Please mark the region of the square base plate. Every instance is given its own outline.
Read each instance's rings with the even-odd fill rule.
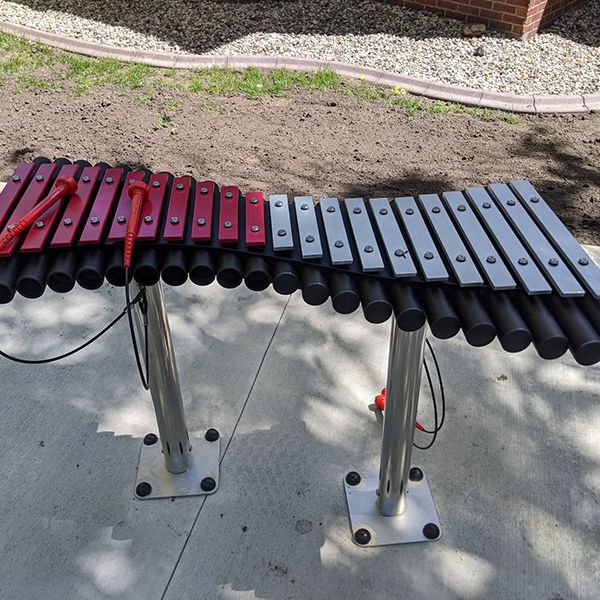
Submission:
[[[376,506],[378,483],[378,476],[369,474],[365,476],[361,475],[361,482],[355,486],[351,486],[344,479],[344,485],[353,539],[359,545],[368,547],[418,542],[435,541],[441,537],[441,527],[425,475],[420,481],[408,481],[406,500],[406,510],[402,515],[389,517],[381,515]],[[427,532],[431,537],[427,537],[423,531],[428,524]],[[366,530],[368,534],[362,532],[357,536],[358,530]]]
[[[217,490],[219,478],[220,438],[212,442],[207,441],[203,436],[191,436],[190,441],[192,447],[193,463],[190,469],[184,473],[174,474],[169,472],[166,468],[160,440],[151,445],[142,445],[136,483],[136,497],[143,500],[160,498],[203,495],[212,494]],[[138,485],[144,482],[151,486],[151,492],[146,495],[139,495]],[[201,482],[207,478],[214,480],[214,487],[204,484],[206,489],[202,489]]]

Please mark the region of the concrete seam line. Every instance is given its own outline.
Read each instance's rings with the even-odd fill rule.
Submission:
[[[135,62],[163,68],[187,69],[212,66],[216,64],[228,65],[230,60],[234,66],[239,59],[238,65],[248,67],[253,66],[269,70],[280,68],[314,71],[322,69],[330,69],[341,75],[390,86],[399,86],[411,93],[440,100],[519,113],[550,114],[591,112],[590,104],[600,104],[600,94],[563,96],[562,101],[551,106],[544,102],[540,111],[536,105],[536,95],[522,95],[474,89],[407,76],[393,72],[355,65],[324,60],[295,57],[272,56],[200,55],[165,53],[123,48],[62,36],[21,25],[0,21],[0,31],[16,35],[60,49],[97,58],[108,57],[127,62]]]

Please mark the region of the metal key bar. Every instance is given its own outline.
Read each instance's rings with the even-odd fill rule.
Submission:
[[[157,238],[159,224],[162,213],[162,209],[166,192],[166,188],[169,177],[168,173],[160,173],[152,175],[150,179],[148,196],[143,204],[142,209],[137,237],[137,241],[149,241]]]
[[[538,265],[553,284],[561,296],[566,297],[583,296],[585,292],[574,277],[565,263],[560,259],[558,254],[531,218],[522,204],[518,202],[511,190],[506,184],[490,184],[488,188],[504,215],[518,233],[533,257],[537,259]]]
[[[316,214],[313,201],[311,196],[303,196],[301,197],[295,197],[294,201],[298,225],[298,234],[300,239],[302,255],[303,259],[320,258],[323,254]]]
[[[325,198],[320,200],[319,205],[324,226],[332,264],[337,265],[351,264],[353,261],[353,257],[343,220],[340,206],[337,198]]]
[[[345,203],[353,234],[359,254],[359,258],[364,272],[378,271],[384,269],[384,263],[370,219],[363,198],[350,198],[345,200]]]
[[[593,261],[562,222],[529,181],[523,180],[517,180],[510,183],[511,187],[538,225],[552,242],[563,258],[577,274],[584,285],[595,298],[600,298],[600,268]]]
[[[189,205],[190,190],[192,185],[192,179],[188,176],[175,178],[172,185],[170,198],[167,210],[163,233],[164,239],[168,241],[175,241],[184,239],[185,227]]]
[[[271,235],[274,251],[285,251],[293,249],[294,243],[291,225],[288,199],[287,195],[269,195],[269,207],[271,222]]]
[[[434,194],[427,194],[418,196],[419,202],[423,208],[425,214],[438,240],[454,274],[459,284],[464,287],[471,286],[483,286],[483,280],[477,269],[473,260],[460,236],[455,228],[438,195]]]
[[[430,234],[413,197],[400,197],[395,199],[395,203],[401,220],[409,237],[411,244],[414,249],[416,257],[424,277],[428,281],[444,281],[448,279],[449,275],[446,269],[440,254]]]
[[[219,212],[219,221],[218,238],[220,243],[237,243],[239,236],[239,198],[240,194],[239,189],[235,186],[226,186],[220,189]]]
[[[195,242],[202,241],[209,241],[211,237],[213,214],[213,204],[215,193],[215,183],[210,181],[196,183],[191,239]]]
[[[264,192],[248,192],[245,197],[246,211],[245,227],[246,229],[246,245],[250,247],[253,246],[265,246],[266,242],[264,197]]]
[[[487,227],[489,233],[513,270],[513,273],[524,287],[528,294],[546,294],[552,292],[552,288],[534,262],[532,258],[485,189],[481,188],[468,188],[465,192],[475,210]]]
[[[491,287],[495,290],[515,289],[517,285],[508,268],[480,223],[468,202],[461,192],[445,192],[441,196],[461,232],[477,263],[484,273]]]
[[[396,277],[405,277],[416,276],[417,270],[411,255],[407,242],[406,242],[394,215],[392,208],[387,198],[373,198],[368,201],[380,235],[383,241],[385,250],[393,272]]]

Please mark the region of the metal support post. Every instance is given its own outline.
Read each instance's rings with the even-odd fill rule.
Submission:
[[[354,541],[360,545],[374,546],[435,540],[440,537],[440,525],[426,479],[420,467],[410,467],[421,380],[426,332],[426,325],[416,332],[406,332],[400,329],[394,318],[391,332],[381,453],[379,474],[361,475],[354,470],[347,474],[344,484]]]
[[[140,347],[143,355],[145,322],[147,322],[148,360],[146,367],[151,396],[155,411],[159,435],[152,433],[145,435],[140,458],[136,486],[136,496],[143,499],[208,494],[216,490],[218,482],[220,443],[218,431],[209,428],[203,437],[189,437],[186,424],[181,391],[162,287],[160,283],[146,287],[146,300],[144,314],[139,303],[134,310]]]

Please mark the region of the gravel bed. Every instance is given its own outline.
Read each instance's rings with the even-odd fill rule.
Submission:
[[[564,16],[532,40],[522,42],[492,31],[477,40],[462,37],[463,23],[426,12],[365,0],[297,0],[246,4],[205,2],[200,0],[146,0],[98,2],[94,0],[24,0],[17,2],[0,0],[0,19],[67,36],[128,48],[179,53],[232,55],[274,55],[332,60],[389,70],[416,77],[474,88],[505,92],[539,94],[587,94],[600,92],[600,0],[594,0]]]

